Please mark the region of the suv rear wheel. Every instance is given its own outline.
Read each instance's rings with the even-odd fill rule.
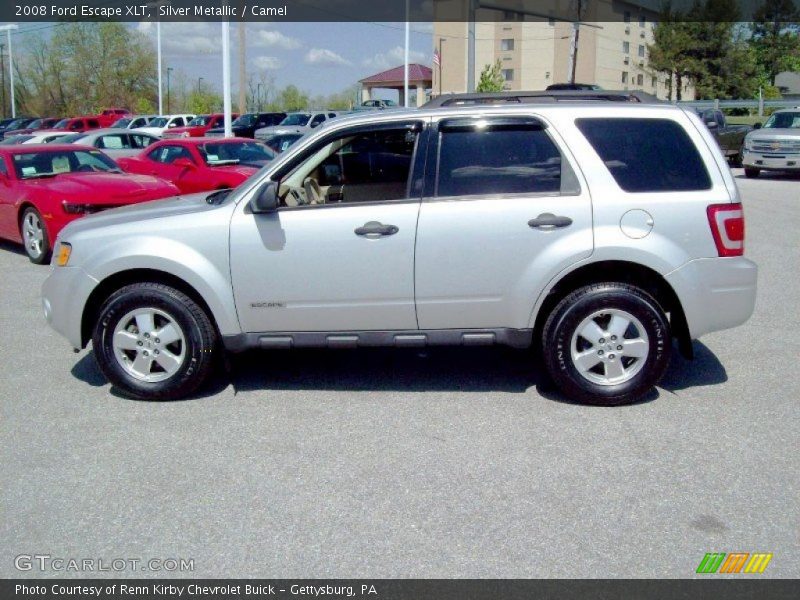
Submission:
[[[568,397],[584,403],[609,406],[635,402],[647,394],[660,379],[668,366],[671,348],[671,338],[667,318],[657,302],[641,289],[623,283],[601,283],[585,286],[571,293],[558,304],[548,318],[543,331],[543,354],[548,371],[559,389]]]
[[[110,382],[129,396],[142,399],[165,400],[183,397],[191,393],[206,381],[212,369],[217,337],[213,324],[204,310],[187,295],[170,286],[154,283],[140,283],[127,286],[110,296],[101,308],[92,338],[95,355],[101,370]]]

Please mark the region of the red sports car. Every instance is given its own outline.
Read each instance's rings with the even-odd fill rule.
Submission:
[[[40,265],[48,260],[54,240],[64,226],[83,215],[110,208],[178,195],[180,190],[168,182],[153,177],[123,173],[115,162],[97,149],[70,144],[0,146],[0,237],[23,243],[31,261]]]
[[[209,115],[198,115],[185,126],[165,130],[162,135],[162,139],[168,139],[194,137],[203,137],[208,130],[215,127],[222,127],[224,124],[224,113],[216,113]],[[238,114],[233,113],[232,119],[238,118]]]
[[[251,139],[241,138],[183,138],[174,140],[162,140],[149,146],[138,156],[131,158],[119,158],[119,164],[126,172],[158,176],[174,184],[184,193],[191,193],[236,187],[272,159],[275,155],[273,151],[261,143]]]

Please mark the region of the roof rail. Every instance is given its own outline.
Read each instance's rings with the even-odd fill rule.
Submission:
[[[570,101],[636,102],[640,103],[663,104],[663,101],[652,95],[644,92],[636,91],[576,90],[551,90],[549,91],[518,91],[465,93],[443,94],[427,102],[422,108],[433,108],[490,104],[495,105],[552,103]]]

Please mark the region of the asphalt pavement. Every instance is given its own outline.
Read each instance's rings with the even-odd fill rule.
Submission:
[[[166,403],[131,401],[115,395],[96,367],[90,350],[73,355],[67,343],[45,324],[38,294],[48,268],[33,266],[13,244],[0,243],[0,408],[0,515],[0,577],[156,576],[227,577],[579,577],[691,577],[706,552],[771,552],[774,557],[762,577],[800,577],[800,402],[800,309],[800,177],[766,176],[749,181],[736,169],[747,218],[746,253],[760,265],[758,302],[753,318],[741,328],[708,335],[696,343],[693,363],[676,356],[658,392],[638,405],[615,408],[588,407],[565,402],[548,387],[531,353],[501,348],[274,352],[251,353],[233,360],[233,381],[220,377],[200,398]],[[57,559],[193,559],[193,571],[168,572],[126,567],[119,572],[17,571],[15,556],[38,554]]]

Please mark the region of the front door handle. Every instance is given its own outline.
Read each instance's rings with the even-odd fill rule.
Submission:
[[[545,230],[549,230],[566,227],[572,224],[572,219],[565,216],[558,216],[551,213],[542,213],[537,217],[528,221],[528,225],[532,228],[536,228]]]
[[[362,226],[355,229],[354,231],[356,235],[368,237],[377,237],[393,235],[397,233],[400,229],[395,225],[385,225],[376,221],[371,221],[366,223]]]

